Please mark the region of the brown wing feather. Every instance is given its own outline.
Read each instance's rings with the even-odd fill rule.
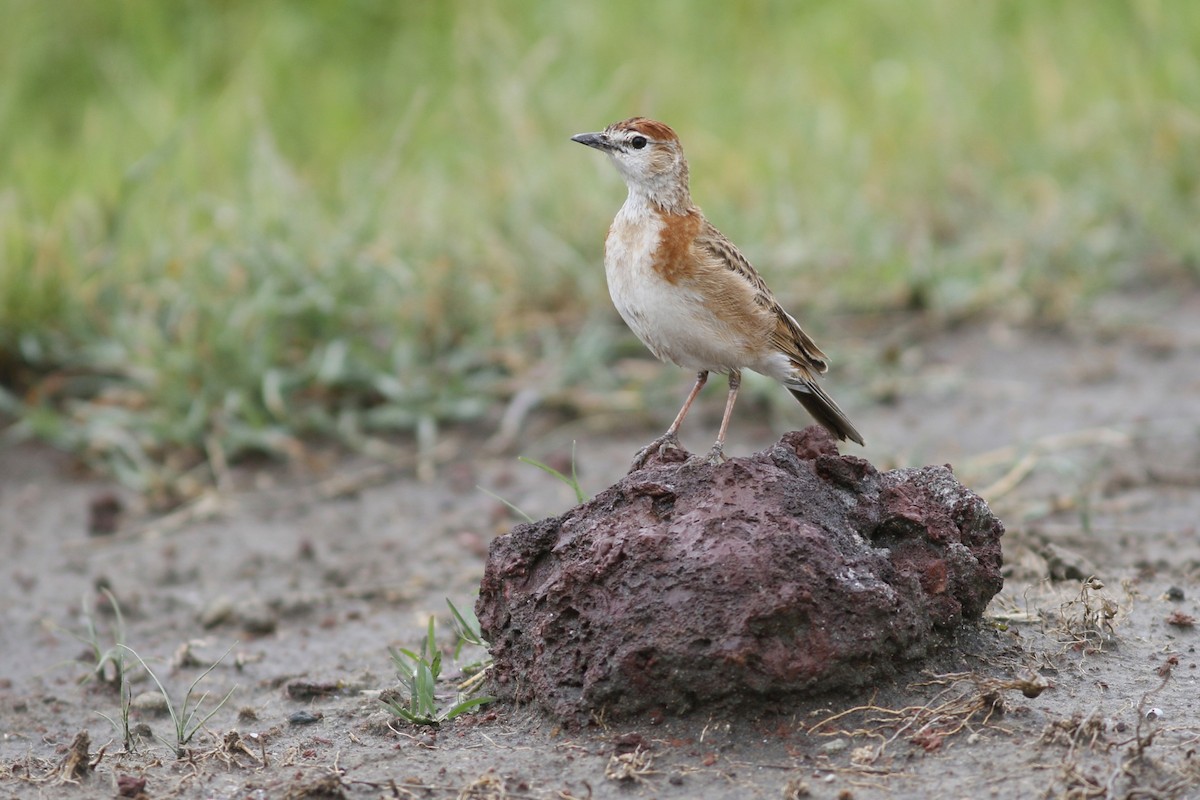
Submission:
[[[776,324],[770,335],[772,344],[791,359],[799,370],[805,373],[825,373],[828,368],[825,355],[794,319],[780,305],[762,278],[735,246],[706,219],[695,240],[696,246],[712,254],[717,260],[752,286],[755,291],[755,302],[770,312],[776,320]]]

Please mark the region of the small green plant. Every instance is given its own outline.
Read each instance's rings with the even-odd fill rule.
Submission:
[[[111,630],[112,644],[105,644],[96,621],[95,611],[86,595],[82,603],[85,628],[83,633],[68,632],[73,636],[88,646],[91,651],[93,663],[91,669],[79,681],[84,682],[94,678],[103,684],[117,689],[120,699],[120,721],[101,712],[95,712],[111,724],[122,737],[126,752],[134,752],[137,746],[130,727],[130,713],[132,695],[126,663],[125,626],[123,615],[118,601],[109,589],[102,587],[100,590],[112,608],[115,620]]]
[[[201,681],[221,663],[237,643],[235,642],[222,655],[195,678],[189,686],[181,704],[177,706],[162,682],[136,651],[126,645],[119,645],[132,654],[151,677],[166,701],[168,711],[174,727],[175,735],[174,744],[161,737],[156,738],[174,752],[177,758],[183,758],[186,754],[186,748],[194,736],[224,705],[238,688],[236,684],[221,700],[218,704],[200,717],[202,706],[209,695],[208,691],[203,692],[193,703],[193,695]],[[125,730],[128,739],[128,711],[126,707],[125,712]]]
[[[518,457],[519,461],[533,466],[552,476],[572,489],[577,503],[583,503],[587,498],[578,480],[576,468],[576,444],[573,440],[571,451],[571,474],[568,476],[548,465],[533,459],[523,456]]]
[[[518,461],[533,466],[550,475],[569,487],[573,491],[577,504],[581,504],[587,500],[587,496],[583,489],[577,477],[575,451],[576,444],[573,440],[571,454],[571,472],[569,476],[554,468],[540,461],[524,456],[519,456]],[[526,521],[531,523],[535,521],[533,517],[511,502],[495,493],[481,487],[477,487],[486,494],[502,503]]]
[[[447,597],[446,601],[453,617],[452,624],[458,639],[455,650],[455,659],[459,658],[464,645],[473,645],[487,649],[489,643],[483,639],[479,622],[472,607],[467,606],[465,612],[460,611]]]
[[[470,645],[480,648],[484,651],[484,656],[478,660],[463,665],[459,668],[468,678],[459,685],[459,692],[468,695],[477,689],[484,679],[492,664],[491,656],[487,654],[489,643],[483,638],[480,625],[473,608],[468,605],[463,613],[447,598],[446,602],[452,614],[452,622],[458,639],[454,651],[454,657],[458,661],[465,646]]]
[[[472,696],[482,683],[490,662],[486,659],[463,667],[464,674],[471,673],[471,677],[457,687],[453,704],[440,706],[436,691],[442,664],[442,655],[436,644],[434,619],[431,615],[424,639],[418,651],[388,648],[407,699],[403,700],[394,694],[385,694],[380,700],[391,713],[415,725],[436,726],[495,700],[491,695]],[[473,611],[461,612],[448,600],[457,637],[454,656],[457,660],[466,644],[487,648],[487,642],[483,639]]]
[[[120,696],[120,716],[116,719],[100,711],[94,712],[110,723],[113,727],[122,737],[125,753],[133,753],[137,751],[136,742],[130,724],[130,712],[132,704],[132,690],[127,679],[123,679],[119,688]]]
[[[106,685],[115,688],[124,688],[126,675],[124,646],[125,636],[125,624],[118,601],[108,588],[99,589],[111,606],[115,620],[111,630],[112,644],[106,644],[97,624],[95,611],[90,600],[85,596],[82,603],[85,632],[66,631],[72,636],[85,644],[92,652],[92,665],[88,673],[81,678],[79,682],[85,682],[94,678]]]

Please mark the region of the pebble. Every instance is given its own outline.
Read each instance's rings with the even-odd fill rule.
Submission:
[[[271,608],[264,603],[258,602],[251,602],[242,606],[238,611],[238,616],[242,629],[253,636],[265,635],[275,632],[278,622],[278,616]]]
[[[288,721],[290,725],[308,725],[317,723],[323,718],[323,714],[319,713],[314,713],[302,710],[295,712],[289,716]]]
[[[837,738],[825,743],[818,748],[819,752],[826,755],[832,755],[844,751],[850,744],[844,739]]]
[[[234,610],[234,603],[230,597],[223,595],[211,601],[199,614],[198,620],[203,628],[210,629],[221,624],[230,618]]]
[[[1051,542],[1045,542],[1041,554],[1047,561],[1050,577],[1055,580],[1085,580],[1096,574],[1096,568],[1086,557],[1079,553]]]
[[[159,716],[167,714],[169,710],[167,698],[160,691],[147,691],[133,697],[130,707],[141,712]]]

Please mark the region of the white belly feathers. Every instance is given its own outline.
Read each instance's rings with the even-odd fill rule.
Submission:
[[[606,242],[605,255],[606,278],[611,298],[622,319],[656,357],[689,369],[726,373],[753,361],[721,322],[707,308],[702,297],[677,284],[669,284],[654,268],[653,253],[658,244],[663,223],[657,215],[638,215],[636,223],[627,212],[628,202],[615,219]]]

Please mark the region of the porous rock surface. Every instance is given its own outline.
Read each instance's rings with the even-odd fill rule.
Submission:
[[[560,721],[578,725],[597,713],[612,719],[738,706],[747,700],[783,698],[869,684],[926,655],[962,621],[977,618],[1001,585],[1001,524],[982,499],[961,485],[946,466],[879,471],[862,458],[840,455],[830,435],[816,426],[787,434],[764,452],[715,465],[658,462],[631,474],[590,501],[561,516],[518,526],[492,543],[476,609],[494,661],[491,691],[504,699],[534,703]]]

